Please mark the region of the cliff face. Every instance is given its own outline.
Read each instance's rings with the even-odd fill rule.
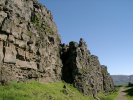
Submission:
[[[104,79],[103,82],[103,88],[105,92],[108,92],[113,90],[114,89],[114,85],[112,77],[110,75],[107,70],[107,67],[103,65],[101,65],[103,78]]]
[[[89,52],[87,49],[86,43],[82,40],[84,39],[80,39],[79,43],[74,42],[70,42],[69,45],[62,44],[62,60],[63,64],[62,77],[63,80],[69,83],[73,83],[76,88],[77,88],[86,95],[91,94],[95,96],[96,96],[99,91],[103,91],[108,92],[113,90],[114,88],[113,82],[108,72],[107,71],[107,67],[103,66],[101,66],[97,56],[93,55],[90,54],[90,50]]]
[[[97,56],[91,55],[87,48],[86,43],[81,39],[79,43],[74,42],[70,42],[69,46],[60,43],[60,38],[58,34],[56,26],[54,22],[51,14],[49,10],[45,7],[41,5],[35,0],[0,0],[0,83],[3,84],[10,81],[14,80],[18,81],[23,81],[36,80],[42,82],[49,82],[58,81],[62,79],[68,83],[71,83],[82,92],[87,95],[91,94],[95,96],[99,91],[109,91],[113,90],[113,83],[111,78],[107,71],[107,67],[101,67]]]
[[[14,80],[21,81],[26,81],[29,79],[33,79],[45,82],[60,80],[61,74],[61,70],[62,64],[60,59],[59,50],[60,39],[57,33],[57,29],[53,20],[51,13],[44,7],[39,4],[34,0],[0,0],[0,81],[2,82]]]

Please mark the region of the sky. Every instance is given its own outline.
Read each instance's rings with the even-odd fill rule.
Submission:
[[[129,75],[133,74],[133,0],[39,0],[42,4],[46,6],[52,13],[55,22],[58,28],[58,31],[61,36],[62,43],[69,43],[70,41],[74,41],[78,42],[81,37],[86,41],[88,48],[91,52],[93,54],[98,56],[101,64],[104,65],[108,66],[108,70],[111,75],[115,75],[119,74],[124,75]]]

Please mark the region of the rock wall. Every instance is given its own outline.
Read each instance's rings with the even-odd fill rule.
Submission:
[[[23,82],[31,80],[36,80],[42,82],[51,82],[63,80],[74,85],[80,91],[86,95],[92,94],[93,96],[97,95],[97,92],[102,91],[108,92],[114,89],[113,83],[111,78],[107,71],[107,68],[104,66],[101,67],[97,56],[91,55],[90,51],[88,51],[86,44],[82,38],[79,43],[74,42],[70,42],[69,45],[61,44],[59,35],[58,34],[56,26],[54,22],[50,11],[45,7],[40,4],[35,0],[0,0],[0,83],[3,84],[10,81],[14,80],[18,81],[23,81]]]
[[[113,90],[114,88],[113,82],[111,77],[110,76],[107,71],[107,67],[103,66],[101,66],[97,56],[93,55],[91,55],[90,51],[87,50],[87,48],[86,44],[83,39],[80,39],[79,43],[74,42],[70,42],[69,45],[62,44],[62,51],[61,55],[63,64],[62,77],[63,80],[69,83],[73,83],[75,87],[79,89],[79,91],[80,91],[86,95],[93,94],[91,95],[96,96],[98,92],[103,91],[108,92]]]
[[[113,90],[114,89],[114,85],[113,80],[110,74],[108,73],[107,68],[106,66],[102,65],[101,64],[103,78],[104,79],[103,82],[103,88],[105,92],[109,92]]]
[[[60,46],[59,48],[60,43],[60,39],[57,33],[57,29],[52,17],[50,11],[46,9],[47,8],[41,5],[35,0],[0,0],[0,82],[2,83],[8,81],[14,80],[21,81],[26,81],[30,79],[37,80],[44,82],[46,82],[60,80],[61,74],[61,70],[62,64],[60,58]]]

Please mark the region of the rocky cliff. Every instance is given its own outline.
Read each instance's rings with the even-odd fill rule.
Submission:
[[[70,42],[69,45],[62,44],[62,51],[61,56],[63,64],[62,74],[62,78],[65,82],[72,83],[73,83],[75,87],[79,89],[79,91],[80,91],[86,95],[91,94],[95,96],[96,96],[99,91],[103,91],[108,92],[113,90],[114,88],[113,82],[112,79],[107,71],[107,67],[102,65],[101,66],[97,56],[93,55],[92,56],[90,52],[87,48],[87,46],[83,39],[80,39],[79,43],[74,42]]]
[[[29,79],[33,79],[45,82],[60,80],[61,74],[61,70],[62,64],[60,59],[59,50],[60,39],[57,33],[57,29],[52,17],[52,16],[49,10],[48,10],[43,6],[39,4],[36,0],[0,0],[0,81],[2,82],[14,80],[21,81],[26,81]]]
[[[79,43],[74,42],[70,42],[69,45],[61,44],[60,38],[58,34],[56,26],[54,22],[50,11],[45,7],[40,4],[35,0],[0,0],[0,83],[3,84],[7,82],[15,80],[19,82],[22,81],[36,80],[40,82],[51,82],[63,80],[68,83],[72,84],[82,92],[87,95],[91,94],[95,96],[99,91],[112,91],[114,87],[113,88],[113,83],[111,78],[107,71],[107,68],[100,65],[99,61],[97,56],[91,55],[90,51],[86,48],[88,47],[82,38]]]

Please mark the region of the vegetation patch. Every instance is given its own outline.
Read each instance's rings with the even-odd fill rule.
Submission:
[[[53,29],[48,25],[48,21],[47,23],[46,21],[41,19],[41,15],[38,13],[33,13],[31,19],[31,21],[37,29],[37,30],[48,33],[52,35],[54,34]]]
[[[106,95],[101,93],[100,95],[99,93],[99,96],[100,100],[116,100],[116,98],[118,94],[118,92],[113,92],[113,93]]]
[[[115,89],[116,90],[107,94],[99,93],[99,96],[100,100],[116,100],[117,97],[119,92],[120,87],[116,87]]]
[[[30,37],[34,34],[30,31],[27,31],[26,35]]]
[[[129,81],[127,88],[126,86],[126,91],[123,92],[126,92],[127,96],[127,100],[133,100],[133,83],[130,83]]]
[[[4,86],[0,86],[0,100],[95,100],[91,97],[87,96],[83,96],[83,94],[82,94],[75,88],[71,85],[69,84],[64,83],[64,82],[48,83],[42,84],[37,82],[21,83],[12,82],[11,84]]]

